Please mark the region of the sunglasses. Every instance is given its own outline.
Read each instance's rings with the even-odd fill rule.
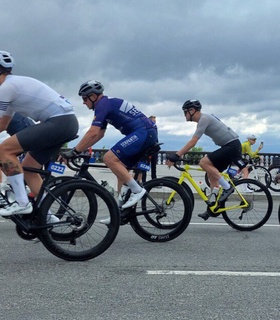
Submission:
[[[82,100],[85,102],[90,98],[87,96],[82,96]]]

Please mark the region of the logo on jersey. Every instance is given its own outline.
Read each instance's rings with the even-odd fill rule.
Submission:
[[[130,103],[124,100],[119,110],[125,113],[127,113],[133,116],[135,116],[141,113],[137,108]]]
[[[134,135],[124,141],[123,142],[122,141],[120,145],[124,148],[128,147],[130,145],[139,139],[136,135]]]

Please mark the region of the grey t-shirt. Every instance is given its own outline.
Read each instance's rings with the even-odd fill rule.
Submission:
[[[201,114],[201,116],[198,122],[196,132],[195,130],[194,136],[198,137],[199,138],[204,134],[210,137],[216,145],[221,146],[223,146],[230,142],[238,139],[238,135],[229,127],[228,127],[218,118],[212,114]]]

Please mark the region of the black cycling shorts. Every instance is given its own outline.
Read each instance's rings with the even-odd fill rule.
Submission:
[[[235,159],[237,159],[241,158],[241,149],[242,151],[241,143],[239,139],[237,139],[227,144],[211,153],[207,155],[210,160],[217,169],[221,172],[225,170]]]
[[[29,151],[30,154],[36,161],[42,165],[46,163],[51,158],[53,154],[57,153],[63,144],[64,143],[73,139],[76,135],[78,131],[79,126],[78,121],[75,115],[71,114],[72,115],[64,115],[51,118],[42,123],[37,124],[24,129],[15,134],[16,135],[21,146],[24,151]]]

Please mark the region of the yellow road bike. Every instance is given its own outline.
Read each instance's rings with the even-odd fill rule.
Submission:
[[[273,207],[273,202],[271,194],[267,187],[257,180],[251,179],[245,179],[235,180],[231,178],[229,174],[225,173],[220,173],[234,188],[234,192],[224,201],[220,203],[219,199],[222,193],[222,189],[221,187],[214,204],[209,202],[208,197],[191,175],[190,170],[201,171],[205,172],[202,168],[193,166],[186,164],[182,168],[178,162],[173,164],[175,168],[181,171],[181,175],[179,179],[175,177],[163,177],[175,181],[183,187],[185,191],[191,199],[193,207],[195,203],[193,192],[189,185],[185,181],[186,179],[194,188],[201,199],[206,203],[208,214],[212,217],[217,217],[221,215],[228,224],[235,229],[242,231],[250,231],[258,229],[265,224],[271,215]],[[174,194],[170,194],[171,199]]]

